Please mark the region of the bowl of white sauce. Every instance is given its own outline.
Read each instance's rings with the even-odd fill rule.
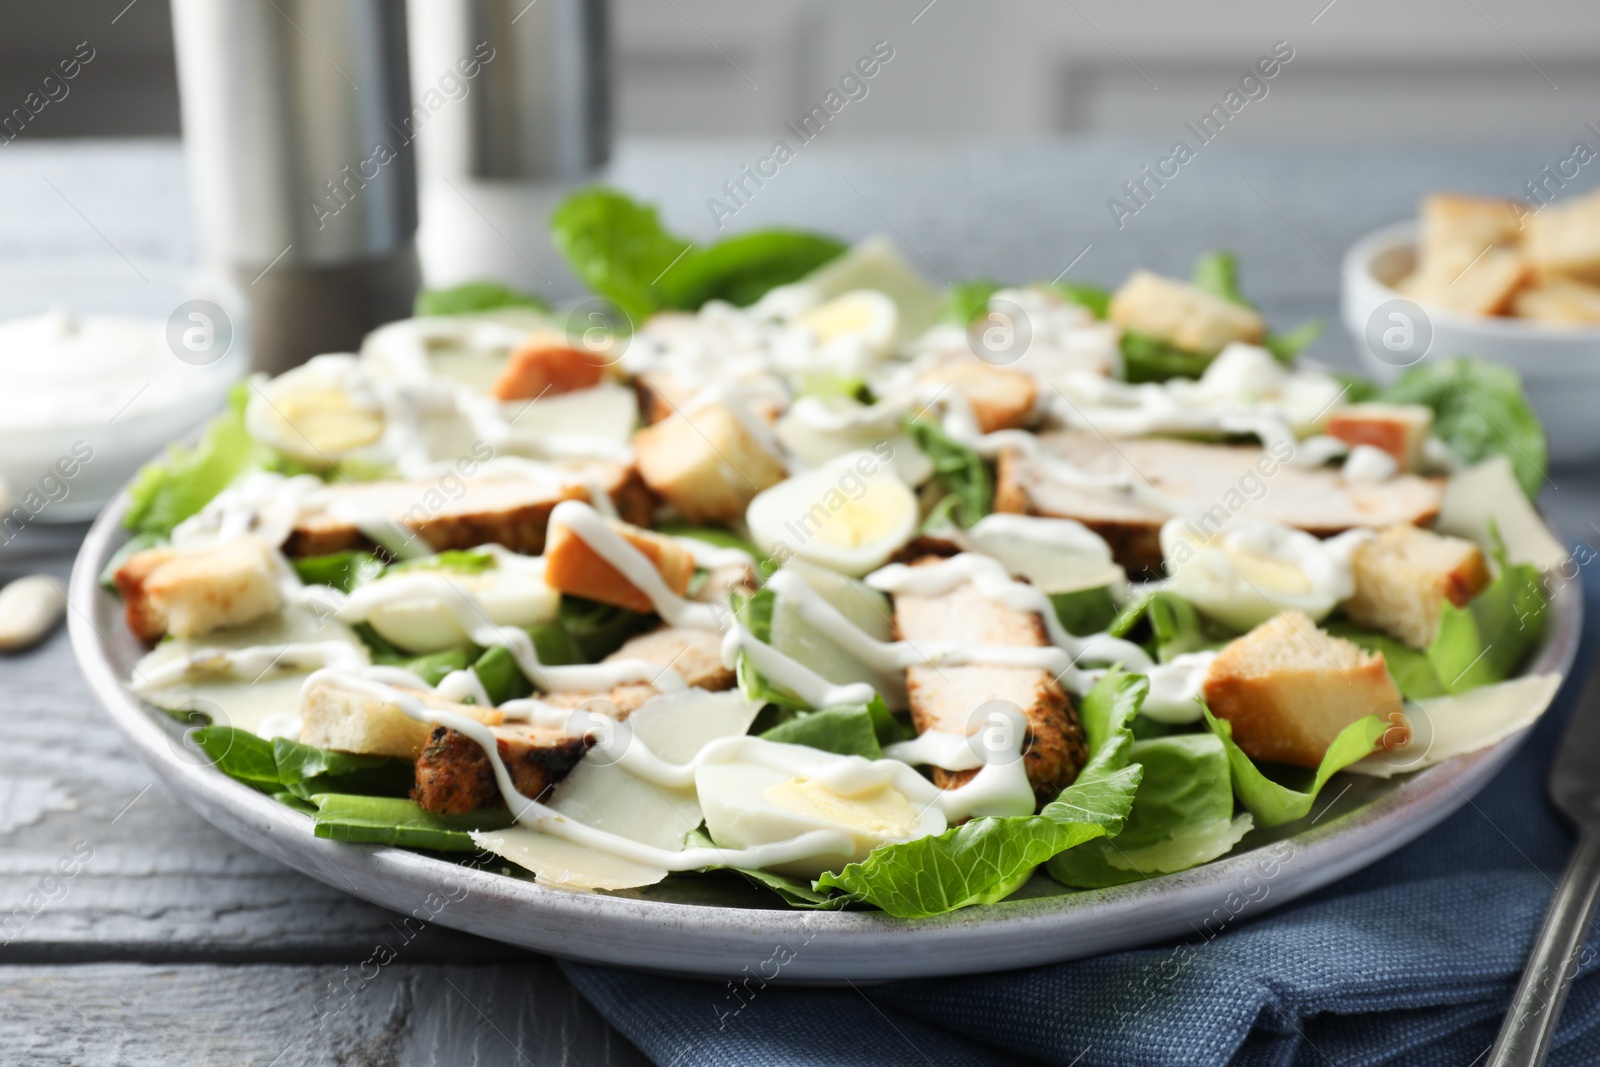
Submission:
[[[31,524],[76,521],[91,517],[142,465],[224,406],[230,388],[249,367],[243,299],[226,281],[191,265],[117,257],[12,261],[0,268],[0,477],[1,481],[0,547]]]

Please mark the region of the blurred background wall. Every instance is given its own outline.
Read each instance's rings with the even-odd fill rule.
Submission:
[[[1275,41],[1288,41],[1296,53],[1292,64],[1270,84],[1267,101],[1226,131],[1228,137],[1466,140],[1493,135],[1551,139],[1553,153],[1600,124],[1600,67],[1591,58],[1600,36],[1600,6],[1589,0],[1407,0],[1243,0],[1227,3],[1148,0],[612,0],[618,131],[622,136],[780,135],[783,124],[814,108],[845,70],[879,38],[895,47],[895,60],[869,85],[873,106],[853,108],[828,130],[828,141],[889,136],[1015,136],[1085,133],[1166,135],[1208,110]],[[167,0],[0,0],[0,113],[10,112],[81,42],[90,42],[96,58],[71,85],[72,107],[45,107],[19,137],[176,134],[179,126]]]

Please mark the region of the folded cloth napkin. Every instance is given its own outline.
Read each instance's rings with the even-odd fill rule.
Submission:
[[[1498,1029],[1571,845],[1572,836],[1545,799],[1547,769],[1600,637],[1600,578],[1587,574],[1585,634],[1574,675],[1510,765],[1443,824],[1393,855],[1314,895],[1240,922],[1215,937],[1016,972],[832,989],[765,987],[730,1017],[723,985],[656,977],[568,963],[565,972],[605,1017],[658,1064],[685,1067],[822,1064],[924,1067],[929,1064],[1190,1065],[1471,1065],[1481,1062]],[[1564,1067],[1600,1063],[1600,940],[1592,929],[1549,1062]]]

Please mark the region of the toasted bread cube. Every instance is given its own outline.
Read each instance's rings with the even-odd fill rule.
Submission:
[[[1006,367],[992,365],[978,358],[958,357],[923,375],[921,381],[946,385],[963,397],[971,407],[980,431],[985,434],[1004,429],[1021,428],[1029,422],[1038,399],[1039,387],[1034,375]]]
[[[1524,245],[1527,256],[1541,275],[1558,275],[1600,284],[1600,194],[1591,194],[1583,197],[1550,204],[1528,218]]]
[[[143,641],[154,641],[166,633],[179,638],[197,636],[219,629],[246,624],[278,611],[282,603],[277,584],[277,566],[270,549],[256,538],[244,537],[223,544],[197,549],[154,549],[134,554],[120,567],[114,580],[125,601],[125,611],[130,629]]]
[[[573,345],[563,333],[550,330],[536,330],[516,349],[512,351],[492,388],[493,395],[501,400],[525,400],[577,391],[598,385],[606,375],[604,357]]]
[[[1530,214],[1527,205],[1514,200],[1439,192],[1425,197],[1421,205],[1418,250],[1420,268],[1430,273],[1455,276],[1489,247],[1514,245],[1520,240],[1523,219]]]
[[[1382,654],[1369,652],[1348,641],[1324,633],[1302,612],[1285,612],[1226,645],[1211,666],[1203,686],[1205,700],[1213,714],[1230,722],[1234,740],[1251,759],[1316,768],[1334,739],[1345,727],[1371,714],[1394,718],[1395,726],[1386,733],[1381,743],[1387,749],[1409,741],[1409,728],[1400,714],[1401,697]]]
[[[1394,458],[1402,471],[1416,471],[1423,466],[1423,447],[1432,427],[1433,411],[1425,405],[1405,404],[1361,403],[1335,409],[1328,417],[1323,432],[1352,446],[1366,445],[1380,449]]]
[[[1109,319],[1125,328],[1166,342],[1186,351],[1213,356],[1232,342],[1258,343],[1266,334],[1266,325],[1261,315],[1252,309],[1222,298],[1188,283],[1166,278],[1141,270],[1135,272],[1113,296],[1109,309]]]
[[[1518,292],[1513,300],[1512,313],[1520,318],[1559,324],[1589,324],[1600,323],[1600,287],[1583,282],[1559,277],[1550,277]]]
[[[342,684],[337,678],[313,677],[302,687],[300,695],[301,744],[350,753],[415,758],[421,753],[435,727],[431,722],[418,722],[405,714],[394,699]],[[462,716],[492,726],[502,724],[505,715],[495,708],[449,702],[428,691],[407,689],[404,693],[430,708]]]
[[[1422,304],[1469,314],[1500,315],[1508,312],[1515,293],[1532,278],[1532,267],[1528,259],[1516,249],[1493,247],[1483,251],[1474,259],[1459,265],[1449,262],[1426,266],[1397,284],[1395,288],[1404,295]]]
[[[558,518],[550,524],[548,544],[545,554],[545,581],[551,587],[567,594],[646,613],[654,610],[651,599],[599,553]],[[692,553],[676,540],[623,522],[607,519],[607,525],[648,559],[669,589],[680,596],[685,593],[696,566]]]
[[[115,572],[113,580],[124,605],[124,613],[129,630],[141,641],[149,643],[159,640],[166,632],[166,619],[164,614],[148,597],[145,587],[147,580],[160,566],[176,557],[179,553],[174,549],[162,547],[143,550],[130,555]]]
[[[1343,606],[1351,620],[1395,636],[1415,649],[1427,649],[1436,635],[1443,602],[1461,607],[1487,586],[1492,578],[1483,552],[1472,542],[1408,525],[1387,528],[1374,539],[1358,547],[1352,558],[1356,592]]]
[[[758,416],[735,412],[726,404],[708,404],[673,415],[638,432],[633,441],[639,473],[647,485],[690,522],[728,522],[741,519],[754,495],[784,479],[786,473],[781,461],[744,421]]]

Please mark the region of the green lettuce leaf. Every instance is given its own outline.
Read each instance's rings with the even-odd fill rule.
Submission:
[[[1196,287],[1236,304],[1254,308],[1243,296],[1239,287],[1237,258],[1234,253],[1227,251],[1211,251],[1198,257],[1192,270],[1191,281]]]
[[[838,872],[825,872],[814,888],[843,890],[850,901],[868,902],[899,918],[918,918],[942,914],[970,905],[997,902],[1019,889],[1037,868],[1055,856],[1095,838],[1117,834],[1129,814],[1142,771],[1128,762],[1132,741],[1129,726],[1149,689],[1146,677],[1110,671],[1083,700],[1080,710],[1091,755],[1077,780],[1035,816],[977,818],[943,834],[879,848]]]
[[[694,309],[714,298],[743,307],[754,303],[774,287],[795,282],[846,251],[846,246],[831,238],[803,232],[775,229],[737,234],[705,248],[694,250],[661,276],[658,286],[664,307]]]
[[[1301,818],[1308,814],[1318,794],[1332,775],[1372,753],[1392,724],[1379,715],[1370,715],[1349,725],[1339,733],[1329,747],[1309,786],[1303,792],[1280,784],[1265,776],[1231,738],[1231,723],[1214,716],[1208,708],[1203,708],[1205,721],[1226,748],[1232,773],[1234,793],[1253,817],[1258,827],[1269,828]]]
[[[267,792],[277,791],[282,785],[276,761],[273,742],[262,738],[252,732],[225,725],[196,725],[210,720],[201,712],[173,712],[174,717],[195,727],[187,732],[190,738],[202,751],[217,769],[235,779]]]
[[[1319,320],[1312,319],[1285,333],[1268,332],[1263,340],[1262,344],[1272,355],[1285,364],[1292,363],[1297,356],[1320,336],[1323,330],[1323,323]]]
[[[1218,648],[1228,636],[1213,628],[1203,619],[1191,603],[1178,594],[1162,590],[1139,598],[1124,606],[1105,628],[1112,636],[1133,638],[1136,632],[1146,633],[1145,645],[1160,662],[1169,662],[1180,654]]]
[[[1052,283],[1052,287],[1068,300],[1089,310],[1096,318],[1104,320],[1108,317],[1112,294],[1110,290],[1097,285],[1067,281]]]
[[[940,321],[957,326],[966,327],[986,311],[990,298],[1003,287],[1000,283],[987,279],[975,279],[953,283],[944,295],[939,314]]]
[[[865,704],[828,708],[798,715],[760,734],[762,738],[770,741],[807,746],[839,755],[855,755],[874,760],[881,758],[882,752],[873,717]]]
[[[470,574],[479,574],[496,567],[498,562],[494,554],[486,550],[471,549],[467,550],[446,550],[432,555],[399,561],[388,566],[386,570],[392,573],[429,572],[446,572]]]
[[[812,709],[797,696],[770,683],[760,674],[749,657],[741,649],[735,666],[736,684],[747,700],[759,704],[768,704],[792,711],[807,711]],[[771,589],[763,588],[735,603],[734,608],[736,616],[755,639],[764,643],[770,643],[773,612],[776,596]]]
[[[580,662],[596,663],[618,649],[626,640],[655,626],[658,618],[652,614],[635,612],[627,609],[586,599],[564,595],[560,603],[557,620],[581,654]]]
[[[1199,378],[1214,357],[1182,350],[1164,341],[1130,330],[1124,330],[1121,345],[1125,380],[1135,384],[1163,382],[1173,378]]]
[[[476,657],[474,648],[468,646],[414,657],[404,661],[404,668],[415,674],[430,686],[437,686],[442,679],[452,672],[465,669],[471,665]]]
[[[208,424],[196,446],[188,448],[172,444],[164,457],[143,466],[129,488],[130,505],[123,521],[127,528],[143,533],[167,535],[181,522],[197,513],[238,476],[251,468],[263,465],[270,459],[269,452],[256,444],[245,429],[244,412],[249,396],[250,383],[242,381],[232,389],[227,410]]]
[[[1526,399],[1519,374],[1508,367],[1473,358],[1459,357],[1435,361],[1426,361],[1410,368],[1378,396],[1380,400],[1391,403],[1416,403],[1431,407],[1435,414],[1433,431],[1465,462],[1472,465],[1491,456],[1504,454],[1510,459],[1519,482],[1529,499],[1535,498],[1545,477],[1549,458],[1543,426]]]
[[[1103,632],[1119,618],[1120,611],[1108,586],[1067,593],[1058,593],[1049,595],[1056,616],[1066,630],[1075,636],[1084,636]]]
[[[308,585],[323,585],[332,587],[346,593],[383,572],[384,566],[373,554],[361,551],[348,550],[330,554],[294,559],[290,561],[301,581]]]
[[[457,852],[480,852],[469,832],[504,829],[513,823],[509,810],[484,808],[464,815],[444,816],[431,814],[407,798],[319,793],[307,798],[318,807],[313,831],[316,837],[333,840]]]
[[[1384,655],[1389,672],[1405,698],[1411,700],[1422,700],[1447,695],[1448,691],[1440,680],[1439,676],[1427,654],[1419,651],[1388,635],[1367,629],[1346,620],[1336,619],[1320,624],[1326,632],[1350,641],[1364,648]]]
[[[1490,585],[1461,608],[1446,601],[1441,607],[1438,631],[1426,654],[1446,692],[1458,693],[1507,679],[1542,636],[1549,602],[1543,588],[1539,570],[1531,564],[1511,564],[1496,531],[1490,531],[1496,540],[1491,550],[1500,573]]]
[[[693,309],[713,298],[743,305],[751,304],[775,286],[794,282],[845,251],[845,246],[825,236],[782,230],[750,231],[703,248],[663,228],[656,209],[609,188],[589,187],[570,194],[550,215],[552,239],[575,274],[593,291],[611,301],[637,325],[662,308]]]
[[[987,464],[975,451],[949,437],[936,421],[925,418],[905,421],[905,429],[935,465],[932,481],[946,494],[926,520],[925,529],[940,528],[947,520],[968,529],[993,510],[993,477]]]
[[[416,316],[448,316],[469,314],[511,307],[529,308],[541,311],[549,311],[549,303],[536,296],[515,291],[497,283],[486,281],[475,281],[444,289],[424,289],[417,294],[413,311]]]
[[[1142,776],[1128,819],[1115,839],[1099,838],[1054,857],[1046,868],[1057,881],[1079,888],[1101,888],[1186,869],[1209,861],[1229,851],[1248,828],[1248,820],[1233,820],[1234,803],[1227,752],[1219,738],[1209,733],[1189,733],[1133,742],[1128,759],[1142,767]]]
[[[411,761],[382,756],[365,756],[320,749],[283,738],[275,738],[271,743],[279,782],[295,795],[308,800],[313,793],[332,791],[368,795],[405,796],[415,782]]]
[[[701,873],[730,872],[740,875],[753,884],[777,893],[791,907],[803,909],[838,909],[850,903],[849,898],[813,889],[810,884],[794,878],[758,869],[730,867],[707,867]],[[717,848],[716,844],[702,828],[697,828],[686,835],[685,848]]]

